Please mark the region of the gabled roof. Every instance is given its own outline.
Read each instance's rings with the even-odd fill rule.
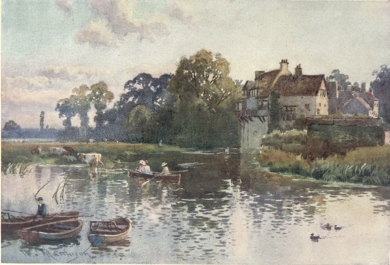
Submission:
[[[365,93],[369,99],[373,100],[377,100],[377,99],[371,92],[367,92]]]
[[[280,72],[280,70],[271,70],[273,71],[265,72],[263,73],[256,78],[255,81],[247,81],[243,87],[243,91],[255,89],[259,90],[258,96],[263,97],[268,97],[272,85]]]
[[[325,80],[323,75],[304,75],[298,76],[292,75],[290,76],[281,76],[276,83],[273,90],[277,92],[282,96],[315,96],[318,94],[321,84]]]
[[[343,104],[343,108],[345,109],[350,105],[356,103],[360,104],[362,106],[367,110],[371,110],[372,109],[368,103],[361,97],[357,97],[355,98],[349,99],[348,101]]]

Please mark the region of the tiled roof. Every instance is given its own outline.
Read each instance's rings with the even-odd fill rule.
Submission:
[[[259,93],[258,96],[262,97],[260,96],[268,97],[269,93],[270,93],[270,89],[276,78],[280,72],[280,70],[271,70],[273,71],[266,72],[258,76],[254,82],[252,81],[247,81],[244,86],[243,89],[244,90],[259,89]]]
[[[273,89],[277,92],[282,96],[316,96],[321,86],[321,84],[324,79],[324,75],[307,75],[297,76],[293,75],[291,76],[281,76],[276,83]]]

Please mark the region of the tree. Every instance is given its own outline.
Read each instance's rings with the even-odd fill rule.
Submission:
[[[44,130],[44,117],[45,119],[44,115],[45,115],[44,111],[41,111],[40,118],[40,125],[41,131]]]
[[[280,129],[280,122],[282,118],[283,112],[282,107],[279,101],[280,99],[280,95],[274,91],[271,91],[270,96],[270,108],[269,113],[270,119],[269,124],[268,133],[272,132],[272,131]]]
[[[348,81],[349,77],[350,76],[341,73],[339,69],[334,69],[329,77],[326,77],[326,81],[337,81],[338,85],[339,85],[345,89],[346,89],[348,85],[351,85],[351,82]]]
[[[229,62],[218,53],[214,55],[209,51],[203,49],[188,58],[184,57],[180,61],[177,69],[169,84],[168,90],[174,95],[179,102],[195,102],[198,104],[205,105],[206,108],[210,110],[214,110],[223,102],[233,94],[237,92],[236,86],[233,81],[229,76],[230,66]]]
[[[66,99],[60,99],[57,103],[55,110],[59,112],[59,117],[61,118],[65,117],[65,119],[62,123],[66,129],[71,127],[72,126],[71,119],[73,117],[76,115],[76,111],[75,110],[74,105],[69,98],[64,98]]]
[[[107,108],[107,103],[109,103],[114,99],[114,95],[110,90],[109,92],[108,87],[106,83],[102,81],[99,81],[101,82],[92,85],[90,89],[90,93],[87,96],[88,100],[93,104],[96,110],[96,117],[95,115],[94,120],[96,123],[96,129],[100,130],[103,126],[104,120],[103,110]]]
[[[89,121],[88,111],[91,109],[90,100],[89,102],[88,93],[90,92],[90,88],[86,85],[82,85],[78,88],[74,88],[72,91],[73,95],[70,96],[70,100],[76,113],[78,113],[80,120],[80,125],[81,135],[86,138],[86,133],[88,129]]]
[[[382,65],[379,70],[374,70],[372,75],[376,76],[375,80],[370,83],[370,88],[373,92],[375,97],[379,100],[379,116],[383,118],[385,122],[390,123],[390,68],[386,65]]]
[[[20,124],[19,126],[14,120],[10,120],[6,122],[3,128],[4,131],[12,131],[21,130]]]

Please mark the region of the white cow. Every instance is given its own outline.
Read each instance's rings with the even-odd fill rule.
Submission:
[[[58,147],[50,147],[49,150],[49,154],[52,155],[69,155],[69,152],[66,150],[62,148]]]
[[[104,165],[102,161],[101,160],[102,155],[98,153],[78,153],[77,155],[80,160],[86,163],[90,166],[95,166]]]

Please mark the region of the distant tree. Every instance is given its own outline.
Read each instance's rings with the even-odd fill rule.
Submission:
[[[230,71],[230,63],[218,53],[214,55],[209,51],[203,49],[188,58],[183,57],[180,61],[176,71],[169,84],[169,91],[175,96],[179,103],[196,102],[196,104],[203,104],[208,110],[214,110],[223,102],[238,91],[232,79],[229,75]]]
[[[108,103],[109,103],[114,99],[114,95],[110,90],[109,92],[108,87],[106,83],[102,81],[99,81],[101,82],[92,85],[90,89],[90,93],[86,96],[89,100],[94,106],[96,110],[96,117],[95,115],[94,120],[96,123],[96,129],[100,130],[103,126],[104,120],[103,110],[106,109]]]
[[[375,80],[370,83],[370,88],[373,92],[375,97],[378,98],[379,104],[379,116],[383,118],[385,122],[390,123],[390,68],[386,65],[382,65],[379,70],[374,70],[372,75],[376,76]]]
[[[10,120],[6,122],[3,128],[4,131],[12,131],[21,130],[20,124],[19,126],[15,121],[11,120]]]
[[[348,85],[351,85],[351,82],[348,81],[349,77],[350,76],[341,73],[339,69],[336,69],[332,71],[330,76],[328,77],[326,77],[326,81],[337,81],[338,85],[339,85],[345,89],[346,89]]]
[[[40,125],[41,131],[44,130],[44,117],[45,119],[44,115],[45,115],[44,111],[41,111],[40,118]]]
[[[88,97],[88,93],[90,92],[90,88],[86,85],[82,85],[78,88],[74,88],[72,91],[73,94],[70,96],[70,100],[76,113],[79,115],[80,121],[81,136],[86,137],[86,133],[88,129],[89,123],[89,119],[88,112],[91,108],[91,104]]]
[[[63,124],[65,128],[70,128],[72,125],[71,119],[76,115],[76,111],[75,110],[74,105],[69,98],[67,98],[59,100],[55,109],[55,110],[59,112],[59,117],[61,118],[65,117],[65,121],[64,119],[62,123]]]

